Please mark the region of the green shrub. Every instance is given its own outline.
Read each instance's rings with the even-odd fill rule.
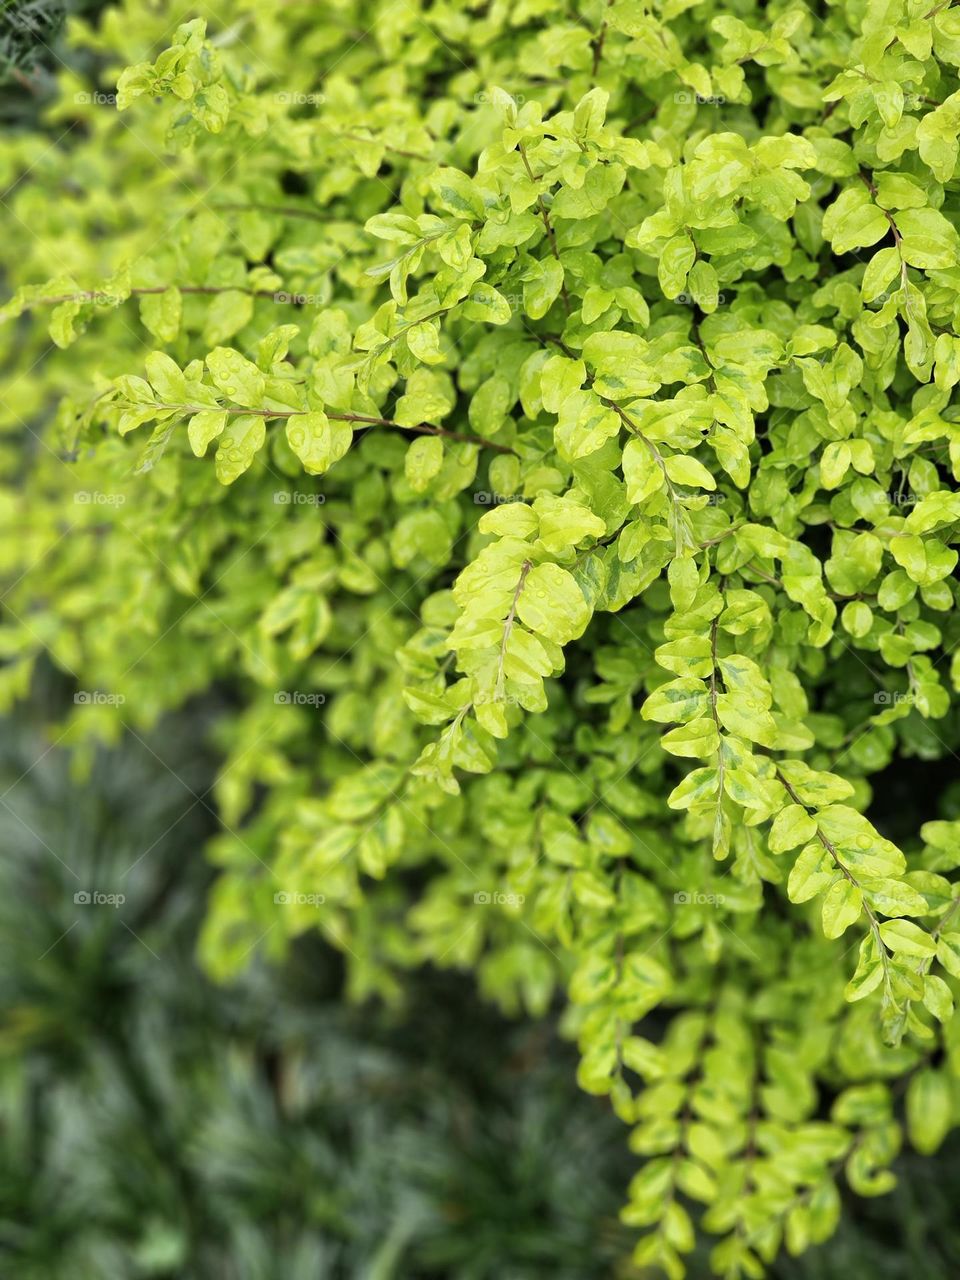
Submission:
[[[584,1090],[609,1097],[642,1158],[623,1217],[642,1232],[634,1260],[681,1277],[697,1226],[718,1237],[711,1265],[723,1277],[760,1276],[783,1242],[792,1253],[831,1236],[840,1210],[838,1177],[864,1196],[888,1191],[903,1126],[917,1151],[933,1152],[954,1122],[960,1050],[952,1000],[960,959],[951,873],[960,862],[960,795],[939,767],[957,748],[959,495],[960,243],[957,232],[960,17],[949,6],[847,1],[818,14],[798,5],[586,3],[575,13],[549,0],[487,6],[344,3],[225,8],[212,32],[186,12],[128,4],[71,37],[104,58],[100,86],[65,73],[46,133],[12,135],[1,152],[13,217],[2,257],[14,294],[4,311],[8,491],[3,690],[19,696],[41,651],[77,678],[79,704],[61,729],[68,744],[136,732],[216,682],[232,701],[216,729],[226,760],[214,791],[223,827],[202,957],[222,978],[313,928],[345,952],[352,996],[396,997],[403,969],[423,962],[475,970],[481,990],[508,1011],[542,1012],[563,988]],[[906,814],[882,801],[911,778]]]

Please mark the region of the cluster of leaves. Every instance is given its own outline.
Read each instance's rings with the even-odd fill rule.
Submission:
[[[120,66],[116,106],[81,102],[71,73],[50,118],[70,139],[18,134],[1,151],[15,222],[1,258],[12,288],[3,333],[7,486],[2,691],[15,699],[45,652],[90,694],[61,728],[66,742],[115,737],[220,681],[233,685],[236,708],[220,722],[218,878],[201,951],[219,976],[313,928],[345,952],[352,995],[396,996],[402,969],[425,961],[475,970],[481,989],[508,1010],[541,1011],[562,986],[585,1090],[609,1097],[643,1160],[624,1217],[642,1232],[634,1259],[679,1278],[699,1227],[717,1236],[711,1266],[722,1277],[759,1276],[784,1243],[795,1254],[835,1230],[840,1175],[863,1196],[886,1192],[904,1127],[917,1150],[934,1151],[957,1117],[960,794],[924,794],[896,841],[872,809],[875,774],[953,756],[960,740],[956,547],[960,542],[960,316],[959,11],[910,0],[836,3],[822,18],[789,0],[771,5],[586,0],[575,15],[552,0],[477,9],[347,0],[320,21],[311,5],[225,10],[214,33],[173,6],[159,14],[132,0],[72,37]],[[668,1030],[651,1040],[638,1025],[655,1008],[671,1013]]]

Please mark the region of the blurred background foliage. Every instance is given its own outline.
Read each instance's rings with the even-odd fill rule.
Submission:
[[[70,694],[52,678],[0,737],[0,1275],[6,1280],[456,1280],[592,1280],[638,1276],[625,1262],[631,1239],[616,1217],[633,1162],[606,1102],[580,1093],[575,1084],[575,1056],[552,1022],[510,1024],[479,1001],[468,979],[426,970],[411,979],[402,1010],[344,1004],[340,959],[315,937],[306,937],[283,967],[254,966],[239,985],[215,987],[195,965],[196,939],[211,875],[201,849],[215,825],[206,797],[216,766],[203,747],[218,708],[212,699],[164,725],[150,742],[103,753],[81,774],[43,728]],[[782,1259],[772,1273],[781,1280],[953,1280],[960,1268],[960,1229],[954,1210],[960,1183],[960,1143],[953,1141],[936,1158],[902,1157],[897,1191],[877,1201],[851,1197],[838,1236],[799,1260]],[[119,905],[74,900],[93,893],[125,895]],[[706,1259],[694,1259],[691,1276],[707,1276]]]
[[[125,1280],[147,1276],[208,1280],[318,1280],[323,1277],[558,1277],[613,1275],[615,1257],[630,1244],[616,1217],[630,1164],[619,1126],[603,1103],[579,1093],[574,1082],[575,1057],[549,1024],[511,1026],[476,1001],[467,982],[427,972],[411,987],[403,1013],[342,1005],[340,959],[315,939],[307,939],[283,969],[252,968],[240,986],[216,989],[197,969],[193,955],[209,879],[201,848],[214,823],[204,795],[214,770],[198,748],[213,709],[207,707],[166,726],[155,742],[100,756],[86,777],[72,777],[64,751],[49,748],[33,715],[7,725],[0,751],[0,1004],[0,1275],[9,1280]],[[74,900],[95,893],[125,896],[119,905]]]
[[[633,1236],[617,1222],[623,1189],[636,1164],[605,1101],[581,1094],[575,1083],[576,1056],[551,1021],[510,1024],[479,1001],[469,979],[426,970],[410,980],[402,1011],[344,1004],[340,958],[315,937],[304,939],[281,969],[255,964],[238,985],[215,988],[195,964],[196,940],[212,875],[201,850],[216,826],[207,795],[217,763],[203,748],[218,709],[214,698],[167,723],[149,743],[126,742],[79,774],[47,728],[71,694],[51,677],[0,734],[0,1273],[3,1280],[470,1280],[637,1280],[626,1258]],[[935,1158],[902,1155],[895,1192],[875,1200],[849,1196],[837,1236],[797,1261],[782,1257],[770,1273],[778,1280],[953,1280],[960,1272],[960,1140],[955,1133]],[[99,0],[0,0],[0,127],[38,126],[66,51],[59,39],[66,15],[103,8]],[[913,779],[900,779],[903,803],[892,805],[912,827]],[[124,894],[121,905],[76,902],[75,894]],[[704,1256],[689,1265],[693,1280],[709,1275]]]
[[[66,66],[78,66],[78,51],[68,49],[62,38],[68,16],[74,14],[93,17],[97,11],[106,7],[102,0],[0,0],[0,127],[42,127],[43,108],[54,99],[56,90],[55,75]]]

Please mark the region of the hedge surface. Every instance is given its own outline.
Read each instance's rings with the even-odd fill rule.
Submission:
[[[539,1012],[563,989],[584,1090],[609,1097],[645,1163],[630,1185],[625,1221],[642,1232],[633,1259],[679,1278],[698,1229],[717,1237],[710,1264],[721,1277],[760,1276],[783,1244],[796,1254],[836,1229],[841,1177],[862,1196],[886,1192],[904,1128],[919,1152],[937,1148],[956,1117],[959,794],[936,768],[897,832],[872,806],[876,777],[956,756],[960,475],[957,188],[960,14],[946,3],[658,4],[456,3],[226,4],[213,22],[135,1],[69,28],[71,43],[100,57],[99,80],[65,69],[43,130],[12,133],[0,148],[9,231],[0,255],[12,296],[1,312],[5,377],[3,693],[20,697],[41,653],[77,678],[77,705],[61,730],[77,746],[147,730],[163,712],[216,685],[233,699],[219,723],[217,878],[201,948],[207,968],[223,978],[314,928],[346,954],[351,995],[396,998],[404,969],[423,962],[468,969],[503,1010]],[[639,1023],[656,1008],[669,1016],[656,1040]]]

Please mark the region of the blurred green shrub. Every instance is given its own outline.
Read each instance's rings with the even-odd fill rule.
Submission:
[[[342,973],[337,954],[315,940],[305,942],[281,970],[255,966],[233,988],[214,987],[195,966],[194,954],[209,874],[197,852],[212,823],[203,797],[211,766],[195,750],[202,721],[169,725],[159,740],[98,757],[89,778],[71,781],[64,752],[47,750],[35,727],[7,725],[0,751],[0,1184],[0,1274],[7,1280],[319,1280],[449,1276],[467,1280],[538,1277],[579,1280],[611,1271],[626,1242],[616,1214],[627,1168],[615,1118],[573,1086],[571,1054],[549,1026],[510,1026],[470,994],[464,980],[426,972],[412,984],[405,1018],[340,1004]],[[175,761],[177,779],[159,761]]]

